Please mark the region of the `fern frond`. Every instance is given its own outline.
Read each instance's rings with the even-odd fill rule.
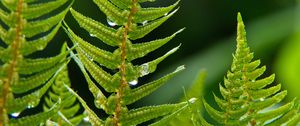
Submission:
[[[193,98],[189,101],[176,104],[168,104],[156,106],[149,106],[136,109],[135,109],[128,111],[128,114],[123,117],[121,117],[122,122],[123,120],[124,125],[134,125],[139,124],[146,121],[169,114],[171,114],[170,115],[163,117],[164,118],[152,124],[155,125],[163,125],[165,122],[174,117],[185,109],[186,109],[189,103],[194,103],[196,99],[194,98]],[[136,118],[139,117],[141,118]]]
[[[62,101],[58,101],[55,105],[52,106],[52,108],[45,112],[40,113],[30,116],[23,117],[19,119],[13,119],[9,122],[12,123],[9,125],[14,126],[25,126],[34,125],[38,125],[42,122],[44,122],[58,112],[58,111],[60,107],[60,102]]]
[[[174,112],[171,114],[162,118],[162,119],[150,125],[151,126],[163,126],[167,124],[170,120],[174,119],[179,116],[183,116],[181,114],[187,111],[185,110],[188,109],[189,105],[195,103],[197,99],[196,98],[192,98],[186,102],[187,104]]]
[[[106,119],[97,119],[93,113],[89,112],[94,119],[93,124],[104,125],[136,125],[152,119],[163,116],[177,111],[181,111],[182,106],[178,107],[173,107],[184,103],[168,105],[164,105],[152,107],[145,107],[132,110],[128,110],[127,106],[148,95],[157,89],[183,69],[183,66],[179,67],[173,72],[157,80],[133,89],[130,87],[137,84],[139,78],[155,72],[157,65],[170,55],[177,51],[180,46],[176,47],[157,59],[138,65],[133,65],[132,61],[142,57],[155,50],[167,43],[179,33],[184,30],[183,29],[165,38],[154,40],[149,42],[137,43],[132,42],[132,41],[143,37],[159,26],[173,15],[178,9],[175,9],[179,2],[179,1],[172,5],[166,7],[154,8],[144,8],[139,4],[149,0],[136,1],[138,0],[92,0],[107,17],[107,21],[112,25],[116,26],[116,28],[108,26],[91,18],[87,17],[73,9],[69,9],[71,13],[80,26],[88,32],[92,36],[106,44],[113,47],[119,47],[112,52],[102,49],[93,45],[74,33],[67,23],[64,23],[64,29],[73,43],[73,44],[77,45],[76,50],[77,54],[70,53],[71,55],[78,65],[86,78],[89,88],[95,98],[95,106],[100,109],[102,109],[110,116]],[[104,96],[102,92],[97,86],[101,86],[106,92],[110,93],[109,97]],[[80,101],[88,111],[92,111],[85,105],[84,101]],[[119,70],[116,72],[107,71],[107,68],[111,70]],[[167,118],[173,117],[172,115]],[[100,120],[105,120],[104,122]]]
[[[171,119],[168,124],[171,126],[184,125],[194,125],[192,126],[204,125],[206,126],[211,125],[210,124],[206,122],[203,118],[201,114],[202,108],[201,100],[197,100],[194,104],[189,104],[188,109],[175,118]],[[187,99],[195,97],[194,98],[202,99],[203,95],[204,88],[204,84],[206,77],[207,73],[205,70],[201,70],[192,84],[184,93],[184,96],[181,97],[180,101],[187,101]]]
[[[45,101],[46,101],[43,107],[44,111],[48,111],[53,105],[57,100],[61,99],[62,101],[59,111],[62,114],[56,114],[56,116],[52,117],[51,120],[59,125],[70,125],[69,122],[73,125],[77,125],[81,122],[84,117],[84,115],[82,114],[76,115],[80,108],[80,106],[76,101],[76,97],[69,92],[69,90],[63,85],[71,86],[71,83],[69,79],[68,71],[67,67],[64,67],[62,71],[58,74],[50,88],[53,90],[49,90],[49,94],[51,91],[51,95],[48,95],[48,97],[45,97]],[[66,49],[66,43],[63,47],[62,53],[67,51],[63,51]]]
[[[104,125],[104,121],[97,116],[94,112],[94,111],[91,110],[86,103],[79,95],[66,85],[65,86],[73,95],[77,97],[77,98],[84,108],[86,113],[87,113],[87,115],[91,124],[97,126],[102,126]]]
[[[8,114],[19,113],[26,109],[29,109],[35,107],[39,104],[40,100],[52,84],[54,79],[61,70],[68,62],[65,57],[66,57],[67,53],[62,53],[56,56],[48,58],[40,58],[36,59],[30,58],[30,54],[43,50],[53,38],[61,26],[61,22],[69,9],[73,1],[71,0],[59,0],[43,2],[35,0],[1,0],[0,3],[2,5],[0,9],[0,20],[2,21],[2,25],[0,25],[0,38],[4,45],[1,45],[0,51],[1,69],[0,80],[1,78],[0,103],[0,111],[1,115],[0,120],[0,125],[37,125],[45,121],[56,113],[57,113],[57,105],[53,104],[54,108],[46,112],[30,116],[13,119],[8,118]]]
[[[281,87],[281,83],[275,86],[269,86],[274,80],[275,76],[274,74],[268,77],[264,78],[259,78],[266,70],[265,66],[259,68],[260,60],[252,61],[254,56],[247,44],[245,28],[240,13],[239,13],[237,18],[238,22],[237,29],[237,48],[235,54],[233,54],[233,62],[230,69],[227,73],[227,75],[224,79],[224,86],[220,84],[220,91],[224,99],[219,98],[218,96],[214,95],[216,101],[221,110],[218,110],[212,107],[204,100],[203,101],[206,109],[210,116],[220,124],[227,125],[280,125],[287,124],[291,122],[296,118],[299,108],[295,105],[295,101],[290,102],[277,108],[272,108],[272,110],[265,110],[280,102],[287,95],[287,91],[280,91]],[[297,125],[297,122],[292,124]]]

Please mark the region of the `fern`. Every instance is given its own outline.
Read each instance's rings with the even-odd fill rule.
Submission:
[[[38,58],[36,59],[30,58],[30,54],[43,50],[55,35],[61,25],[62,20],[69,9],[68,9],[72,2],[68,0],[59,0],[41,3],[36,0],[1,0],[2,7],[0,9],[0,17],[1,21],[0,30],[0,37],[2,41],[0,49],[0,58],[1,62],[0,71],[0,90],[0,125],[11,126],[16,125],[20,126],[21,125],[37,125],[41,122],[45,121],[55,113],[57,113],[59,106],[57,103],[46,112],[15,119],[10,119],[8,114],[12,114],[14,117],[24,110],[36,107],[39,103],[42,96],[48,89],[61,69],[68,61],[64,59],[68,53],[66,52],[50,58]],[[63,7],[63,10],[52,16],[48,13]]]
[[[201,107],[201,101],[197,101],[193,104],[190,104],[188,110],[187,110],[183,112],[178,116],[170,121],[169,124],[171,126],[179,126],[177,125],[184,126],[188,126],[192,125],[197,126],[202,124],[203,125],[205,125],[200,122],[202,121],[200,120],[204,118],[200,115]],[[206,71],[202,70],[201,70],[192,84],[186,91],[184,89],[184,96],[179,100],[182,101],[187,101],[187,99],[192,98],[197,98],[201,99],[203,95],[204,82],[206,77]]]
[[[233,62],[231,68],[227,73],[227,75],[224,79],[224,86],[220,84],[220,91],[224,99],[222,99],[215,95],[214,96],[216,102],[222,111],[217,110],[212,107],[204,100],[204,105],[206,109],[210,116],[220,124],[225,125],[273,125],[275,126],[284,124],[291,125],[295,125],[299,124],[299,108],[294,100],[286,104],[279,107],[268,110],[267,108],[272,106],[280,102],[286,95],[288,91],[280,91],[281,87],[281,84],[270,86],[270,84],[274,81],[275,75],[270,75],[269,77],[258,79],[266,70],[265,66],[259,68],[260,60],[252,61],[253,57],[253,53],[250,53],[250,50],[247,44],[246,35],[242,18],[240,14],[238,14],[237,37],[237,48],[235,53],[233,56]]]
[[[171,11],[177,6],[178,2],[167,7],[155,8],[144,8],[139,4],[150,0],[94,0],[94,2],[107,17],[110,25],[116,25],[116,28],[109,27],[82,14],[72,9],[70,11],[81,27],[90,33],[90,35],[97,38],[109,46],[118,47],[115,51],[111,52],[104,50],[89,43],[78,36],[65,23],[65,29],[73,43],[78,46],[76,47],[77,54],[71,54],[83,72],[88,84],[90,90],[95,98],[95,107],[102,109],[110,116],[105,119],[99,118],[74,91],[70,90],[80,101],[84,107],[93,125],[136,125],[159,117],[163,118],[159,121],[151,125],[162,125],[188,107],[188,103],[194,102],[195,98],[189,101],[176,104],[170,104],[155,106],[150,106],[129,110],[126,106],[135,102],[151,93],[161,86],[184,68],[183,66],[178,67],[175,71],[157,80],[133,89],[130,87],[137,84],[139,78],[155,71],[158,64],[171,54],[178,50],[179,46],[171,50],[164,55],[152,61],[139,65],[133,65],[131,61],[143,57],[149,53],[164,45],[183,30],[183,29],[166,38],[152,41],[134,44],[132,41],[143,37],[159,26],[173,15],[177,10]],[[107,92],[111,94],[107,98],[96,85],[92,78]],[[103,68],[113,70],[117,69],[120,71],[111,74]]]
[[[77,125],[81,122],[84,117],[84,114],[81,114],[77,115],[77,111],[78,112],[80,108],[80,104],[76,103],[76,97],[72,95],[69,91],[64,85],[72,86],[68,76],[68,71],[67,67],[64,67],[60,73],[57,76],[54,81],[54,82],[48,92],[48,97],[45,97],[44,111],[49,111],[54,104],[58,102],[59,99],[63,100],[62,101],[58,114],[51,119],[52,123],[55,123],[60,126],[71,125]],[[63,47],[62,53],[64,53],[67,45],[65,44]]]

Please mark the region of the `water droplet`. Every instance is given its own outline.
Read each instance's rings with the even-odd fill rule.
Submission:
[[[167,16],[168,14],[169,13],[165,13],[164,16]]]
[[[192,98],[188,100],[190,103],[194,103],[197,99],[198,98]]]
[[[84,53],[89,60],[92,61],[93,61],[93,58],[91,56],[84,52]]]
[[[255,82],[255,80],[251,80],[251,82]]]
[[[84,118],[82,119],[86,122],[89,122],[89,117],[87,116]]]
[[[146,20],[142,22],[142,24],[144,27],[147,23],[148,25],[148,21]]]
[[[141,77],[149,74],[150,73],[149,68],[149,64],[147,63],[143,64],[139,67],[141,67],[140,76]]]
[[[26,107],[29,109],[34,107],[35,106],[31,104]]]
[[[58,126],[58,124],[56,122],[49,120],[46,121],[47,126]]]
[[[266,100],[263,98],[258,99],[261,101],[262,101]]]
[[[29,109],[33,108],[39,104],[39,101],[31,101],[27,106],[28,110]]]
[[[108,25],[113,27],[117,25],[118,24],[109,19],[107,19],[107,21]]]
[[[20,114],[20,112],[14,112],[16,113],[12,113],[11,116],[15,118],[19,116]]]
[[[245,114],[238,119],[241,121],[248,117],[248,113]]]
[[[106,100],[104,94],[103,96],[102,92],[98,92],[96,98],[95,96],[95,101],[94,102],[96,107],[98,108],[102,108],[102,110],[105,106],[104,107],[105,101]]]
[[[133,86],[137,85],[138,84],[138,80],[132,80],[134,81],[130,81],[129,84]]]
[[[96,37],[96,35],[92,34],[89,35],[92,37]]]

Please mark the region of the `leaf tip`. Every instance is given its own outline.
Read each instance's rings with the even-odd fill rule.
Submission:
[[[237,41],[238,43],[242,42],[246,42],[246,35],[245,26],[240,12],[238,12],[237,19]]]

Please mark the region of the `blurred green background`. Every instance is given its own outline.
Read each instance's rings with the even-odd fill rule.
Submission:
[[[284,89],[288,90],[289,99],[296,96],[300,98],[300,93],[298,83],[300,83],[300,31],[299,33],[300,20],[296,20],[300,17],[300,10],[297,4],[296,0],[265,0],[261,1],[245,0],[181,0],[179,11],[171,18],[161,26],[143,38],[133,42],[142,42],[162,38],[170,35],[185,26],[186,30],[180,34],[169,43],[154,52],[135,62],[135,64],[141,64],[158,57],[182,43],[181,49],[177,52],[169,57],[159,65],[157,71],[139,80],[138,86],[150,81],[158,78],[174,70],[178,65],[186,65],[186,70],[178,75],[154,93],[139,101],[131,107],[175,102],[182,97],[183,91],[182,86],[188,87],[192,83],[198,72],[202,69],[206,69],[207,73],[207,78],[205,84],[204,97],[212,104],[212,91],[218,95],[218,84],[222,83],[225,72],[229,69],[235,47],[236,21],[237,12],[241,12],[246,26],[249,46],[255,53],[255,59],[261,59],[263,65],[267,65],[268,69],[264,76],[276,73],[276,83],[282,83]],[[69,66],[71,79],[73,84],[72,86],[89,104],[94,110],[92,95],[88,90],[87,85],[82,74],[74,62],[70,62]],[[76,10],[107,25],[106,17],[91,0],[75,0],[73,7]],[[109,47],[95,38],[89,36],[89,34],[80,27],[69,13],[65,19],[72,29],[83,38],[104,49],[112,51],[114,48]],[[58,51],[57,45],[64,41],[70,41],[65,37],[65,33],[61,30],[56,38],[54,44],[50,44],[47,50],[54,53]],[[173,4],[177,0],[157,0],[156,2],[143,4],[143,6],[165,6]]]

